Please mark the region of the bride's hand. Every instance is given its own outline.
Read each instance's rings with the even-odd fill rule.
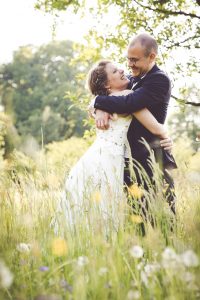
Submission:
[[[169,137],[168,137],[164,139],[161,139],[160,143],[161,147],[165,148],[163,149],[166,150],[171,153],[173,148],[173,142],[171,138]]]

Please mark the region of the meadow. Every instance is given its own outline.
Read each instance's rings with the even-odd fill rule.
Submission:
[[[88,147],[87,141],[75,137],[62,142],[54,142],[39,152],[33,153],[31,158],[15,150],[9,159],[0,161],[1,173],[0,203],[1,207],[0,214],[0,299],[27,300],[96,299],[102,300],[107,299],[126,300],[139,299],[143,300],[164,299],[171,300],[200,299],[200,275],[199,270],[200,248],[200,241],[199,237],[200,227],[200,153],[193,151],[188,139],[181,139],[175,143],[174,152],[178,165],[178,169],[173,171],[176,186],[177,204],[177,217],[173,217],[168,206],[163,200],[161,193],[157,195],[151,195],[153,204],[152,209],[156,220],[154,228],[149,221],[142,220],[141,216],[133,214],[126,208],[124,221],[117,230],[111,224],[109,232],[105,237],[102,223],[97,209],[92,211],[93,217],[89,225],[87,221],[87,212],[81,216],[75,230],[70,230],[66,225],[62,214],[56,215],[56,208],[62,192],[66,175],[71,167]],[[97,208],[100,200],[97,193],[92,200]],[[56,216],[58,223],[56,233],[52,222]],[[141,234],[141,222],[145,223],[145,235]],[[136,199],[140,197],[135,189],[133,193]],[[174,223],[173,229],[171,225],[172,218]]]

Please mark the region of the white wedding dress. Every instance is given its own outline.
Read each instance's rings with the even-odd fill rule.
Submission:
[[[96,130],[96,138],[94,142],[71,170],[65,182],[65,191],[62,198],[62,211],[64,212],[66,220],[69,224],[75,224],[77,218],[84,214],[87,214],[93,204],[98,210],[98,214],[102,217],[104,221],[114,221],[114,225],[118,226],[120,217],[119,216],[119,208],[121,203],[126,203],[125,196],[123,190],[124,162],[125,150],[126,152],[128,147],[127,133],[132,117],[131,115],[124,117],[117,114],[115,120],[110,120],[110,125],[108,130]]]

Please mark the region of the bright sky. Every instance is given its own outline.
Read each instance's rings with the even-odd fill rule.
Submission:
[[[46,43],[52,40],[52,26],[54,22],[54,17],[50,15],[45,14],[42,12],[34,9],[35,0],[0,0],[0,39],[1,43],[0,58],[0,63],[9,62],[12,58],[13,51],[18,49],[19,46],[30,44],[39,45]],[[69,39],[77,41],[81,40],[82,37],[91,26],[92,19],[87,18],[87,22],[80,20],[80,17],[76,15],[67,13],[62,13],[60,18],[58,18],[58,22],[56,39]]]

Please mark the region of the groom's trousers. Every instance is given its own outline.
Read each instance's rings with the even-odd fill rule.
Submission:
[[[153,172],[153,169],[149,162],[149,157],[147,157],[139,160],[139,161],[134,159],[132,163],[131,163],[129,159],[125,158],[124,180],[125,186],[131,187],[130,186],[135,182],[136,179],[137,184],[142,187],[147,191],[149,191],[149,183],[151,186],[155,186],[156,184]],[[154,150],[155,161],[159,163],[160,170],[162,171],[163,187],[164,188],[165,186],[165,198],[169,205],[173,213],[175,214],[175,199],[176,201],[174,182],[172,177],[169,172],[164,166],[160,148]],[[133,172],[135,176],[135,181],[134,179],[131,174],[132,169],[130,171],[131,166],[133,168]],[[146,204],[146,210],[148,210],[148,204]]]

